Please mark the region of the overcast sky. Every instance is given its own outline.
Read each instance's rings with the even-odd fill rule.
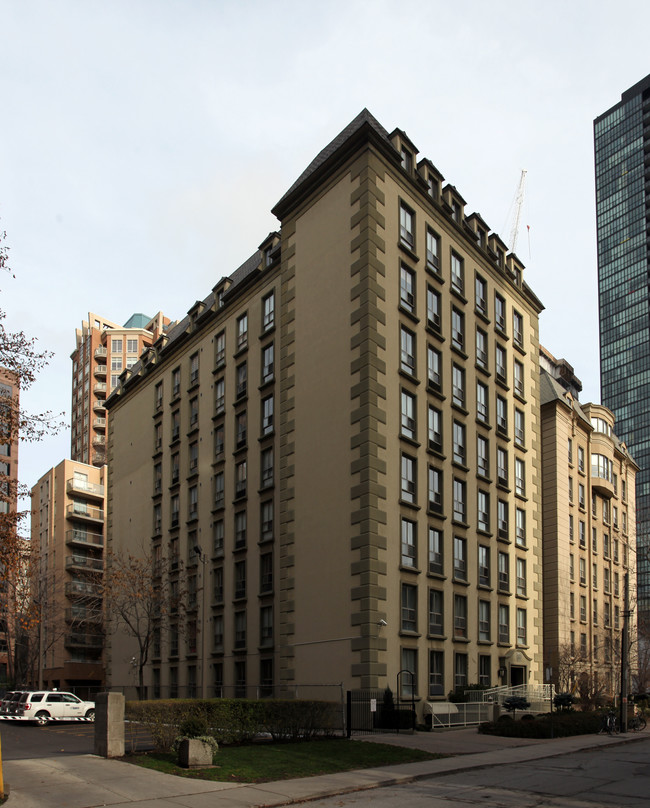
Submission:
[[[650,4],[641,1],[539,2],[408,0],[268,0],[103,0],[0,0],[0,229],[6,230],[14,279],[0,278],[0,301],[9,330],[23,329],[56,355],[23,401],[28,409],[64,411],[69,422],[72,353],[76,329],[91,310],[121,324],[135,311],[179,318],[223,276],[231,274],[278,224],[269,211],[311,160],[365,106],[389,131],[400,126],[467,200],[467,212],[476,211],[508,242],[509,216],[522,169],[528,172],[517,254],[527,266],[525,278],[544,304],[540,340],[555,356],[567,358],[584,384],[581,401],[599,401],[597,296],[592,119],[619,101],[622,92],[650,73]],[[20,477],[30,487],[49,468],[69,455],[69,433],[21,449]]]

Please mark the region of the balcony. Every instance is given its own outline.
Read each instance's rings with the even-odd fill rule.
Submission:
[[[92,438],[92,442],[93,446],[105,447],[106,443],[106,437],[103,435],[94,435]]]
[[[85,609],[84,607],[72,607],[65,610],[65,621],[71,623],[79,623],[99,625],[103,624],[103,616],[101,611],[89,609]]]
[[[74,503],[67,506],[66,511],[66,515],[68,519],[77,520],[81,520],[90,522],[103,524],[104,520],[104,511],[100,508],[88,506],[83,503]]]
[[[76,478],[72,478],[67,481],[67,493],[80,493],[99,498],[103,498],[105,494],[104,486],[102,485],[91,483],[85,480]]]
[[[94,452],[92,455],[92,464],[96,467],[103,466],[106,462],[106,456],[104,452]]]
[[[93,387],[93,391],[97,394],[106,394],[107,390],[107,384],[104,382],[96,382]]]
[[[78,570],[96,572],[103,572],[104,567],[103,560],[99,558],[83,555],[66,556],[66,569],[73,570],[73,569]]]
[[[79,580],[65,582],[65,595],[69,597],[86,597],[99,598],[102,594],[102,587],[97,584]]]
[[[95,377],[99,379],[100,378],[106,378],[107,370],[107,364],[99,364],[94,367],[93,373]]]
[[[104,417],[97,417],[93,419],[93,427],[96,429],[100,429],[104,430],[106,427],[106,418]]]
[[[104,543],[103,534],[91,533],[81,530],[72,529],[67,531],[66,532],[66,544],[73,546],[77,546],[86,548],[90,547],[99,548],[103,548]]]
[[[107,348],[102,346],[100,346],[95,349],[94,353],[94,357],[97,359],[103,358],[107,357]]]
[[[67,647],[79,647],[100,650],[103,648],[104,642],[103,637],[99,635],[76,633],[65,635],[64,644]]]
[[[103,400],[99,400],[94,402],[93,407],[94,412],[101,417],[105,417],[106,411]]]

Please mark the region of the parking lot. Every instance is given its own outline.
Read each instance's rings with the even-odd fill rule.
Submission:
[[[94,722],[53,722],[43,726],[37,726],[29,722],[0,720],[0,738],[3,760],[20,760],[54,756],[58,754],[67,755],[94,754]],[[139,751],[151,748],[151,738],[145,729],[129,724],[126,729],[126,751]]]

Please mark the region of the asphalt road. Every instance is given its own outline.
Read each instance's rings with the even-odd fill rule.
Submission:
[[[604,805],[608,808],[647,808],[650,803],[650,740],[607,747],[519,764],[509,764],[433,778],[399,786],[380,788],[308,803],[311,808],[390,808],[403,804],[415,808],[472,808],[479,804],[490,808],[510,806],[518,808],[593,808]]]
[[[3,760],[16,760],[51,757],[60,754],[77,755],[94,753],[94,724],[82,722],[55,722],[41,727],[25,722],[11,722],[0,720],[0,741]],[[145,730],[135,730],[131,724],[127,736],[128,749],[149,750],[152,745],[149,737]]]

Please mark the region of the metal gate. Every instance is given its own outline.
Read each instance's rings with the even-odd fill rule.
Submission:
[[[412,703],[390,704],[384,703],[385,691],[380,689],[364,689],[360,690],[347,691],[347,735],[358,734],[388,733],[411,732],[415,726],[415,713]]]

